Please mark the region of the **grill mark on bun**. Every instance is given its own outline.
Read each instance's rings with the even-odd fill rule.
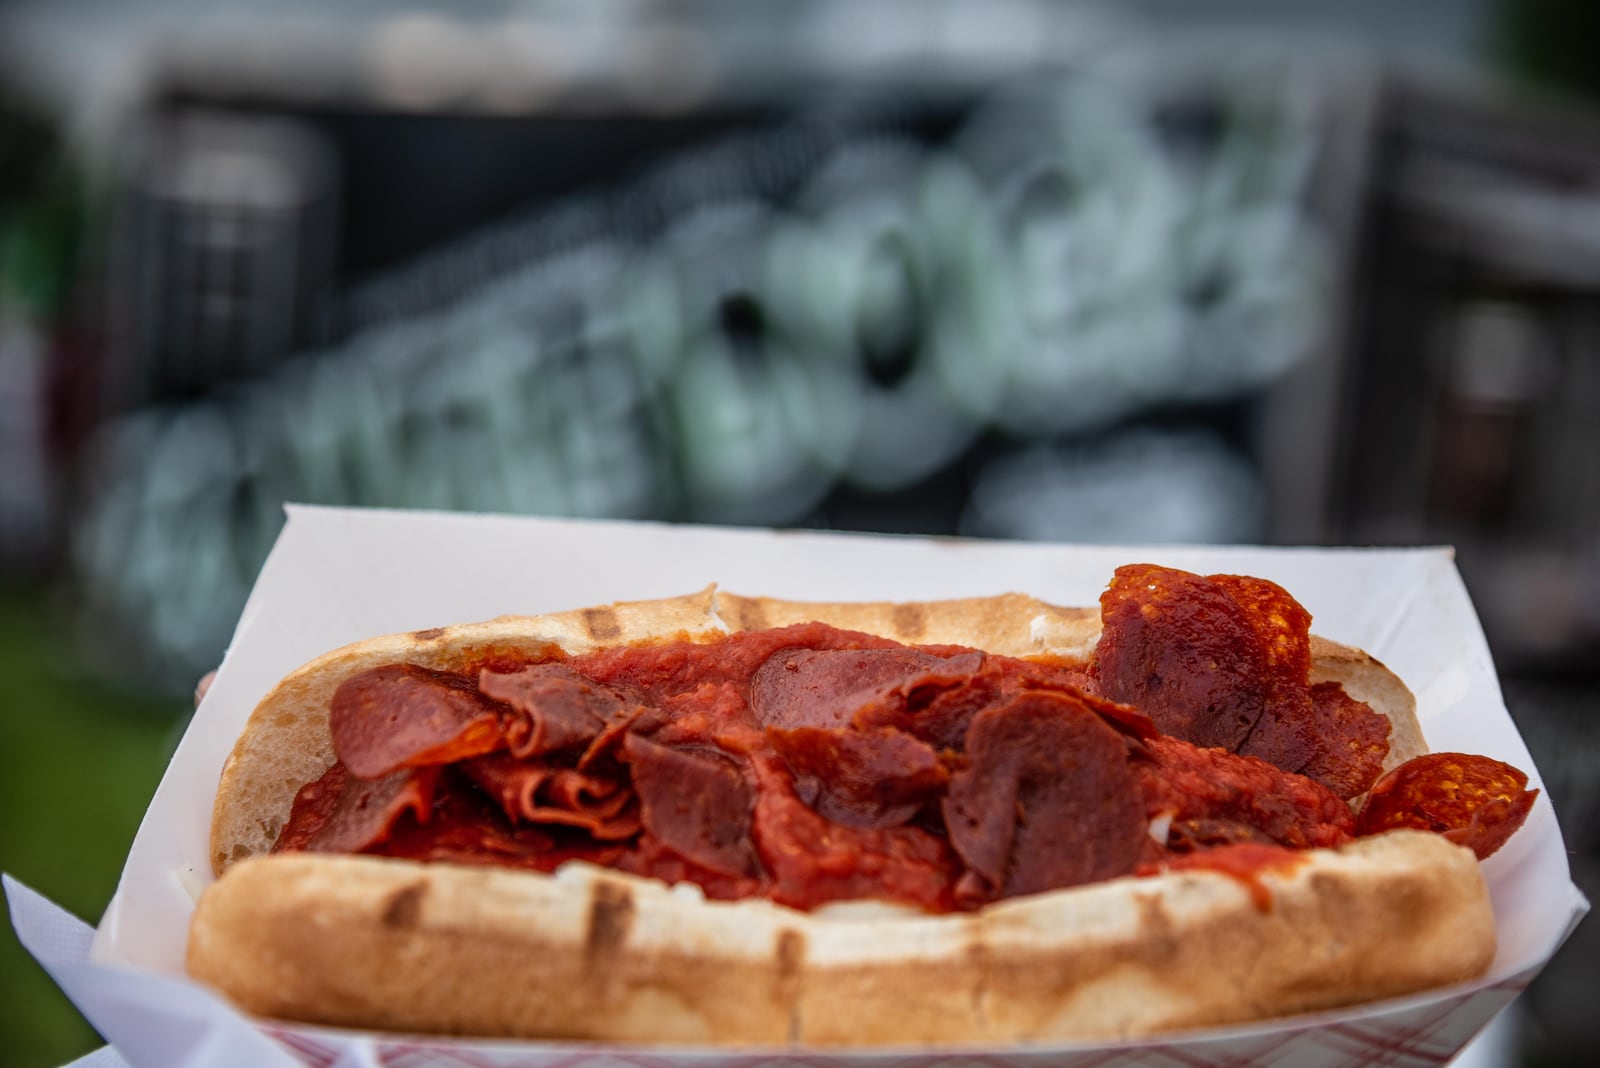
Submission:
[[[791,928],[785,928],[780,933],[775,945],[775,962],[778,980],[787,1001],[794,992],[794,987],[801,974],[806,956],[807,946],[804,934]]]
[[[585,964],[588,969],[603,968],[607,960],[618,955],[630,932],[636,909],[631,890],[624,884],[600,880],[594,884],[589,909],[585,939]]]
[[[915,603],[901,603],[894,606],[891,615],[891,623],[897,637],[902,641],[911,642],[918,641],[926,631],[927,623],[927,613],[924,605]]]
[[[596,641],[603,642],[617,638],[621,633],[621,628],[615,611],[608,607],[598,607],[582,610],[581,615],[589,637]]]
[[[966,946],[963,953],[967,964],[966,971],[972,978],[970,993],[970,1010],[978,1034],[988,1031],[989,1023],[987,1005],[991,980],[990,971],[990,952],[980,932]]]
[[[774,950],[775,976],[775,1001],[788,1009],[789,1017],[787,1039],[792,1045],[799,1042],[803,1032],[803,1023],[800,1008],[801,987],[807,944],[803,932],[786,927],[779,933]]]
[[[1140,894],[1134,898],[1139,917],[1139,929],[1142,940],[1151,956],[1161,961],[1175,957],[1179,951],[1178,938],[1174,921],[1166,909],[1159,895],[1148,895]]]
[[[422,901],[428,889],[423,882],[417,882],[404,885],[396,890],[385,903],[380,918],[383,927],[392,930],[405,930],[415,927],[419,918]]]

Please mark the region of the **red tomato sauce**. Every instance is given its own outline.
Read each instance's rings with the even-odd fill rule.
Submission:
[[[804,910],[835,900],[880,899],[934,912],[980,907],[994,900],[1168,868],[1205,868],[1246,879],[1259,868],[1283,866],[1292,848],[1348,842],[1355,828],[1348,806],[1317,783],[1259,760],[1164,737],[1141,712],[1106,699],[1086,666],[1021,660],[952,647],[906,645],[817,623],[703,642],[678,642],[531,661],[496,655],[474,672],[447,676],[391,666],[349,680],[334,699],[332,722],[340,759],[323,779],[302,788],[277,848],[358,852],[455,863],[508,865],[546,871],[577,859],[672,883],[694,882],[712,899],[763,897]],[[1170,821],[1184,832],[1161,843],[1150,837],[1150,820]],[[372,780],[356,778],[352,766],[385,771]]]

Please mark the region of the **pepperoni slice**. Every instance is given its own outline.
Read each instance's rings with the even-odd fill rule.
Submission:
[[[592,739],[577,761],[577,768],[583,772],[609,763],[628,735],[635,732],[649,736],[670,723],[668,716],[660,710],[640,705],[633,708],[624,714],[611,719],[600,733]]]
[[[313,852],[352,853],[364,851],[387,840],[405,813],[410,812],[418,823],[427,821],[431,814],[434,789],[441,769],[430,767],[417,769],[404,769],[376,780],[370,780],[347,776],[326,819],[302,846]]]
[[[347,769],[336,760],[319,778],[302,785],[293,800],[290,814],[272,848],[273,852],[304,851],[311,841],[321,830],[331,816],[349,777]]]
[[[1147,815],[1152,819],[1163,814],[1173,817],[1175,828],[1186,821],[1226,821],[1252,827],[1276,843],[1293,848],[1334,847],[1348,842],[1355,831],[1355,820],[1347,804],[1319,783],[1304,776],[1286,772],[1260,759],[1197,746],[1179,739],[1162,737],[1144,744],[1135,765]]]
[[[1015,676],[1021,688],[1061,690],[1078,695],[1103,696],[1098,680],[1082,667],[1073,664],[1014,660],[1002,662],[1015,669]]]
[[[893,727],[939,748],[961,752],[972,718],[984,709],[1032,690],[1064,693],[1089,707],[1119,731],[1142,740],[1160,734],[1154,722],[1136,708],[1101,697],[1098,684],[1088,675],[1075,668],[1018,661],[1005,662],[990,659],[974,674],[956,684],[941,677],[937,686],[914,682],[872,694],[856,712],[852,721],[858,728]]]
[[[1103,626],[1096,653],[1097,674],[1106,698],[1136,707],[1152,718],[1162,732],[1207,747],[1235,750],[1244,743],[1265,711],[1272,689],[1258,632],[1228,591],[1202,576],[1151,565],[1129,565],[1118,568],[1101,599]]]
[[[601,841],[614,841],[630,838],[639,832],[640,824],[636,814],[628,808],[633,794],[621,781],[572,769],[521,761],[502,752],[463,762],[460,769],[487,794],[496,800],[510,820],[539,824],[555,824],[582,828]]]
[[[806,727],[838,728],[848,726],[857,710],[870,701],[892,691],[898,694],[897,707],[905,707],[918,700],[926,705],[940,689],[958,686],[982,666],[984,655],[976,652],[943,657],[908,648],[829,650],[794,648],[779,651],[768,658],[755,673],[750,683],[750,707],[762,726],[785,728]]]
[[[666,747],[630,733],[625,739],[622,748],[631,767],[633,783],[641,802],[641,820],[646,831],[683,857],[712,871],[731,876],[750,876],[760,870],[750,838],[751,816],[754,800],[751,789],[733,760],[713,750],[688,750]]]
[[[939,750],[961,750],[973,716],[1003,699],[1002,681],[997,673],[983,671],[947,688],[920,687],[909,694],[897,688],[869,695],[855,713],[853,723],[859,729],[892,728],[912,736]]]
[[[610,690],[559,664],[540,664],[511,673],[480,672],[479,687],[484,696],[511,706],[521,716],[505,730],[512,753],[519,757],[531,757],[589,743],[600,735],[610,720],[626,716],[633,707]]]
[[[1455,843],[1471,848],[1481,861],[1496,852],[1525,821],[1540,791],[1527,789],[1527,775],[1511,765],[1484,756],[1454,753],[1429,753],[1413,759],[1393,769],[1372,788],[1357,821],[1358,834],[1373,834],[1400,828],[1432,829]]]
[[[698,885],[707,898],[714,900],[740,900],[762,893],[764,885],[759,875],[731,875],[706,868],[686,858],[660,841],[648,835],[642,835],[605,864],[614,870],[635,874],[670,884],[689,882]]]
[[[1232,600],[1253,638],[1252,652],[1258,654],[1265,704],[1252,732],[1235,751],[1260,758],[1288,771],[1300,772],[1319,751],[1313,720],[1313,706],[1309,690],[1311,614],[1284,589],[1268,580],[1234,575],[1213,575],[1208,578]]]
[[[1338,682],[1324,682],[1311,687],[1312,708],[1311,729],[1318,751],[1300,772],[1322,783],[1346,801],[1369,790],[1383,772],[1383,763],[1389,752],[1390,721],[1367,705],[1349,696]]]
[[[1150,718],[1132,706],[1118,703],[1092,693],[1080,692],[1075,695],[1086,707],[1100,716],[1111,726],[1128,736],[1141,740],[1149,740],[1159,736],[1161,732]]]
[[[1123,737],[1080,702],[1064,694],[1026,693],[974,716],[967,740],[968,766],[953,775],[942,807],[951,843],[976,880],[965,879],[957,893],[966,898],[1020,895],[1073,886],[1129,873],[1138,859],[1146,831],[1144,808]]]
[[[375,780],[403,768],[446,764],[497,750],[505,743],[496,706],[479,694],[473,680],[404,663],[375,668],[347,679],[335,690],[330,713],[330,730],[336,754],[353,775]]]
[[[960,866],[944,835],[931,833],[913,823],[889,828],[864,828],[841,825],[825,818],[796,795],[787,767],[774,756],[757,756],[750,763],[759,784],[752,833],[769,883],[767,893],[776,902],[808,910],[826,901],[873,898],[902,902],[935,912],[949,912],[956,904],[951,893],[952,875]]]
[[[425,823],[409,821],[396,825],[389,839],[372,850],[382,855],[423,861],[552,868],[557,860],[550,854],[556,843],[548,834],[526,824],[512,825],[483,794],[452,769],[445,769],[436,785],[432,817]],[[596,859],[605,855],[605,849],[596,849]]]
[[[1168,736],[1264,760],[1286,771],[1307,774],[1346,799],[1361,794],[1377,778],[1388,751],[1388,721],[1332,683],[1310,686],[1310,614],[1283,589],[1268,580],[1232,575],[1205,576],[1144,564],[1119,568],[1101,600],[1103,629],[1097,649],[1097,674],[1106,697],[1137,706]]]
[[[898,826],[910,820],[927,800],[949,782],[950,774],[933,749],[924,742],[895,729],[850,730],[805,727],[786,730],[772,727],[767,733],[769,742],[796,776],[798,791],[817,793],[813,808],[835,823],[865,828]]]

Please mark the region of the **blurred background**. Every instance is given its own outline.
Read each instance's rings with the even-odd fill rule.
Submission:
[[[1583,0],[1137,0],[820,0],[807,4],[462,0],[433,10],[379,1],[36,0],[0,6],[0,752],[0,865],[92,921],[105,906],[136,823],[184,724],[194,682],[217,661],[289,501],[1098,542],[1453,543],[1496,654],[1507,696],[1561,814],[1579,884],[1600,898],[1600,7]],[[1497,1032],[1494,1056],[1507,1065],[1589,1064],[1600,1043],[1600,927],[1588,923]],[[0,936],[0,1060],[27,1068],[66,1062],[99,1041],[7,933]]]

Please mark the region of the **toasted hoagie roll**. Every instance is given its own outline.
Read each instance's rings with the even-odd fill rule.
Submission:
[[[744,597],[711,588],[686,597],[468,624],[370,639],[323,655],[291,673],[261,700],[223,769],[213,817],[212,856],[218,879],[200,898],[188,944],[187,968],[253,1014],[382,1030],[654,1043],[836,1046],[965,1045],[1114,1037],[1253,1020],[1414,992],[1479,976],[1495,955],[1494,919],[1473,852],[1432,831],[1403,829],[1367,836],[1336,832],[1334,845],[1288,850],[1229,836],[1218,863],[1181,864],[1170,811],[1138,824],[1152,838],[1125,873],[1040,890],[1017,874],[1029,865],[1019,854],[1057,836],[1019,820],[1009,860],[991,870],[954,820],[972,807],[959,792],[985,788],[980,744],[939,748],[940,793],[918,795],[903,818],[881,797],[836,816],[845,834],[912,834],[944,812],[942,855],[963,878],[939,890],[939,910],[891,893],[814,900],[779,890],[760,818],[747,867],[669,881],[594,863],[594,850],[549,871],[283,848],[280,839],[300,834],[309,798],[338,760],[330,714],[346,682],[396,665],[449,677],[478,696],[525,664],[590,665],[623,649],[720,648],[730,637],[817,623],[914,647],[952,664],[968,649],[1041,666],[1038,679],[1014,668],[992,703],[1017,723],[1052,716],[1063,703],[1142,775],[1170,747],[1231,769],[1255,759],[1167,739],[1141,715],[1096,690],[1103,610],[1058,607],[1021,595],[922,603],[813,604]],[[1387,721],[1387,749],[1371,773],[1389,772],[1425,752],[1410,692],[1386,667],[1360,651],[1312,636],[1303,685],[1333,683]],[[639,836],[674,841],[659,802],[642,795],[612,817],[638,811]],[[1353,828],[1367,785],[1341,791],[1331,826]],[[815,731],[891,729],[856,725],[755,724],[784,740]],[[643,757],[617,743],[596,759],[641,769]],[[1050,790],[1023,776],[1018,812]],[[568,749],[563,768],[580,765],[599,749]],[[1325,788],[1285,770],[1301,793]],[[1106,819],[1099,803],[1081,809],[1089,823]],[[1083,695],[1061,679],[1083,671]],[[608,693],[636,694],[607,675]]]

